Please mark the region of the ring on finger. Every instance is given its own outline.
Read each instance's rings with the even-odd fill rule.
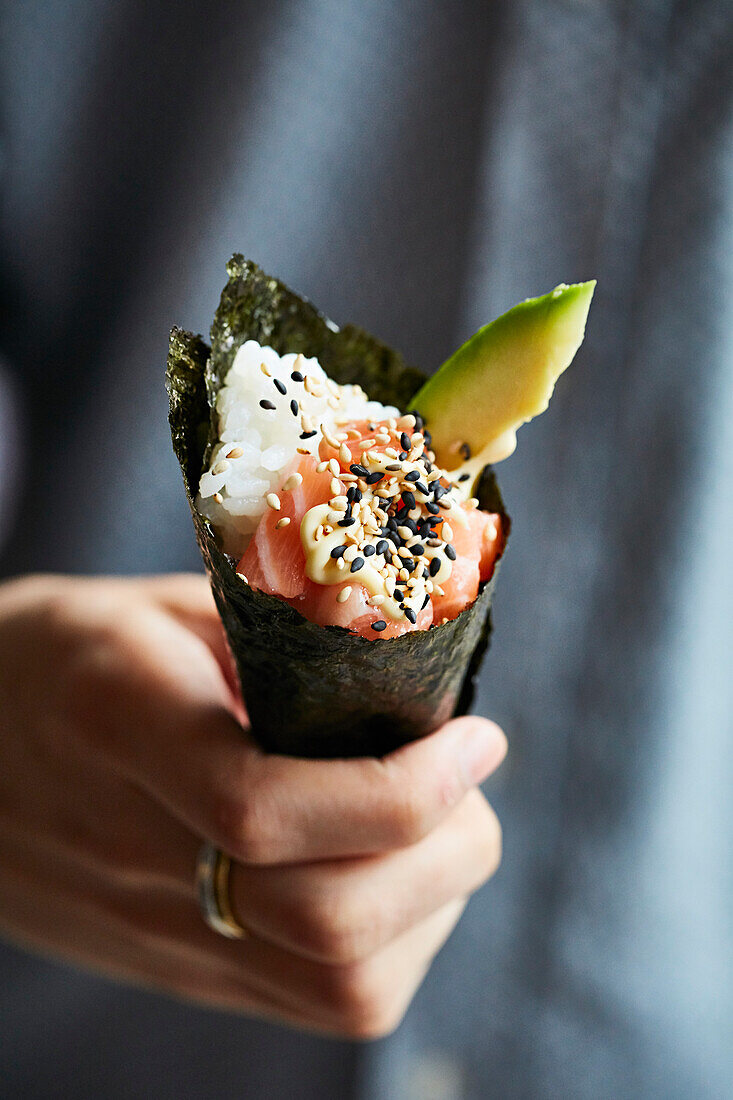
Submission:
[[[219,849],[206,842],[199,850],[196,868],[196,884],[198,903],[205,921],[212,930],[230,939],[242,939],[250,935],[235,917],[231,906],[229,881],[231,866],[231,859]]]

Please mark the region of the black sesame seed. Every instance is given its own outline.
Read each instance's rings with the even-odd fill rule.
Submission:
[[[336,559],[342,557],[344,553],[347,548],[346,544],[336,546],[336,547],[332,549],[330,556],[331,558]]]
[[[427,496],[429,492],[428,487],[422,482],[418,480],[415,483],[415,490]]]
[[[425,445],[428,448],[430,448],[432,444],[432,437],[430,431],[424,429],[423,433]]]
[[[317,430],[313,430],[308,432],[302,432],[299,437],[302,440],[309,439],[317,434]]]
[[[460,482],[464,482],[470,478],[470,474],[469,473],[465,473],[459,476],[458,481]]]
[[[380,632],[385,630],[387,626],[386,621],[382,620],[377,620],[371,624],[373,630]]]
[[[383,479],[385,475],[383,471],[373,471],[367,475],[365,479],[367,484],[368,485],[372,485],[377,483]]]
[[[433,492],[433,496],[436,502],[438,501],[449,491],[447,487],[443,485],[439,482],[434,483],[435,485]]]
[[[429,512],[433,515],[437,515],[440,509],[438,505],[432,502],[428,501],[425,506],[428,512]]]
[[[417,525],[415,521],[408,517],[406,517],[401,525],[406,527],[410,530],[413,535],[416,535],[418,531]]]
[[[363,553],[365,557],[370,557],[374,555],[376,551],[374,544],[368,544],[363,547]]]
[[[299,406],[297,400],[293,399],[290,402],[290,409],[293,415],[297,416],[299,412]]]
[[[436,576],[439,571],[441,567],[441,563],[439,557],[433,557],[430,562],[429,569],[429,575],[432,577]]]
[[[361,477],[366,477],[368,471],[363,465],[355,463],[355,464],[350,465],[349,470],[355,475]]]
[[[377,542],[376,547],[376,551],[378,554],[382,554],[386,553],[389,547],[388,541],[384,538]]]
[[[423,555],[425,551],[424,547],[420,544],[416,544],[410,548],[413,557],[418,557]]]
[[[347,500],[352,504],[355,500],[355,495],[357,491],[356,487],[352,485],[348,489],[346,494]]]
[[[415,624],[417,619],[416,613],[410,608],[406,608],[404,613],[406,617],[410,622],[410,623]]]
[[[415,498],[413,493],[409,491],[405,491],[402,495],[403,506],[410,510],[415,507]]]
[[[421,610],[425,609],[426,606],[430,599],[430,594],[426,593],[424,600],[422,604]]]
[[[357,503],[361,502],[363,496],[362,491],[358,488],[354,486],[354,502]]]
[[[402,432],[400,439],[400,444],[403,451],[408,452],[411,447],[411,442],[409,437],[406,432]]]
[[[421,415],[414,408],[413,410],[409,410],[411,415],[415,417],[417,431],[422,431],[425,422]]]
[[[405,475],[405,481],[410,482],[416,482],[420,479],[420,474],[418,470],[413,470]]]
[[[291,380],[298,382],[303,382],[304,378],[303,374],[299,371],[296,370],[291,373]]]
[[[275,410],[276,406],[272,401],[265,399],[259,401],[260,407],[266,410]]]
[[[402,470],[402,465],[394,463],[385,467],[386,471],[391,472],[398,472]]]
[[[287,391],[285,384],[277,378],[273,378],[273,382],[278,391],[283,395],[285,395]]]
[[[364,558],[360,556],[356,556],[351,563],[350,572],[354,573],[358,571],[364,566],[365,562]]]
[[[452,561],[455,561],[457,557],[456,549],[448,542],[445,547],[445,554],[448,559]]]
[[[466,443],[462,443],[460,447],[460,452],[465,461],[468,461],[471,457],[471,451],[469,445]]]
[[[350,517],[339,521],[337,525],[340,527],[348,527],[352,525],[356,522],[354,518]]]
[[[407,451],[404,450],[399,453],[398,457],[400,461],[404,461],[407,457]]]

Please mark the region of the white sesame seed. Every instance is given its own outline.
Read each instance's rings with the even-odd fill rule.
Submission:
[[[330,482],[330,491],[334,496],[341,493],[342,486],[340,480],[334,477]]]
[[[216,463],[212,470],[212,474],[217,475],[224,473],[229,467],[229,462],[225,459]]]
[[[297,447],[296,449],[299,454],[303,455],[307,455],[311,453],[307,448],[301,447]]]
[[[264,362],[261,362],[260,369],[264,375],[271,378],[271,373],[267,366]]]
[[[214,501],[219,504],[223,503],[223,498],[220,492],[216,492],[213,496]]]
[[[381,594],[377,594],[370,597],[367,602],[369,606],[377,607],[384,603],[386,597]]]
[[[236,446],[227,453],[226,458],[233,460],[239,458],[244,454],[242,447]]]
[[[361,438],[361,433],[356,429],[347,429],[347,439],[355,440]]]
[[[288,477],[285,482],[283,487],[285,491],[291,491],[297,488],[302,483],[303,479],[301,473],[295,472]]]
[[[328,463],[325,461],[321,461],[316,468],[318,474],[323,473],[328,467]]]
[[[339,592],[337,596],[337,602],[342,603],[346,602],[351,594],[352,590],[352,587],[346,584]]]
[[[313,430],[313,423],[311,419],[307,415],[303,414],[301,416],[301,425],[304,432],[309,432]]]
[[[450,542],[453,537],[453,531],[451,527],[446,520],[444,521],[442,527],[441,533],[443,538],[446,542]]]
[[[337,409],[340,404],[340,399],[335,396],[330,396],[327,401],[328,406],[333,409]]]
[[[351,460],[351,452],[344,442],[343,444],[340,445],[339,452],[339,458],[341,462],[345,465],[349,464]]]
[[[336,560],[336,565],[337,569],[342,570],[346,569],[346,563],[343,557]]]
[[[403,567],[399,571],[399,575],[400,579],[404,581],[408,581],[409,577],[409,573],[407,569]]]
[[[384,454],[393,459],[398,459],[399,455],[399,452],[393,448],[386,448]]]
[[[266,502],[269,507],[274,510],[279,510],[281,506],[280,498],[274,493],[269,493],[266,497]]]
[[[443,588],[439,585],[434,584],[433,589],[433,594],[440,596],[444,596],[445,594]]]
[[[397,531],[401,538],[405,539],[409,539],[412,535],[411,529],[405,526],[398,526]]]
[[[397,552],[398,556],[403,559],[411,558],[412,556],[409,550],[405,547],[400,547]]]
[[[358,548],[356,544],[352,544],[345,550],[342,556],[346,561],[350,562],[356,557],[358,552]]]
[[[346,512],[348,506],[348,502],[344,496],[334,496],[329,501],[329,506],[335,511],[342,512]]]
[[[477,498],[473,497],[467,500],[467,507],[473,509],[477,509],[479,506],[479,502]]]
[[[367,450],[374,445],[375,441],[374,439],[367,439],[362,441],[359,445],[359,449],[362,451]]]
[[[327,514],[327,521],[335,526],[343,517],[343,513],[336,511],[332,511]]]
[[[276,523],[276,529],[282,529],[288,526],[291,521],[290,517],[281,517]]]
[[[414,428],[416,424],[416,420],[413,414],[406,414],[400,418],[398,422],[399,426],[409,429],[410,428]]]

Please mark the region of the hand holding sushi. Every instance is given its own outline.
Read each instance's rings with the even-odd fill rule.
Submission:
[[[506,744],[500,729],[481,718],[460,718],[383,759],[309,760],[266,754],[247,736],[221,625],[204,577],[178,576],[136,579],[33,577],[0,585],[0,698],[0,925],[26,944],[125,980],[175,993],[181,997],[339,1035],[362,1037],[384,1034],[397,1024],[435,954],[453,927],[469,895],[494,872],[500,857],[500,826],[477,785],[500,764]],[[200,920],[192,874],[202,839],[215,844],[232,856],[231,905],[251,936],[237,944],[214,934]]]

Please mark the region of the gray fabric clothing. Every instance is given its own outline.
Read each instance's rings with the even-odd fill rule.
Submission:
[[[731,5],[723,0],[576,0],[462,5],[311,0],[262,4],[213,1],[197,12],[158,0],[33,0],[6,8],[2,52],[1,350],[24,427],[14,469],[24,471],[15,522],[1,531],[5,574],[36,568],[96,572],[200,568],[167,429],[162,376],[167,329],[174,321],[206,332],[230,252],[240,248],[341,320],[362,323],[429,369],[493,314],[562,280],[599,279],[585,346],[542,419],[519,435],[519,451],[498,470],[515,529],[496,595],[495,639],[482,676],[477,708],[504,723],[511,743],[509,760],[487,788],[505,828],[504,866],[475,898],[395,1036],[366,1046],[315,1039],[257,1022],[182,1007],[6,948],[0,953],[0,1097],[310,1098],[637,1098],[719,1100],[733,1089],[731,965],[731,483],[733,479],[733,372],[731,368]]]

